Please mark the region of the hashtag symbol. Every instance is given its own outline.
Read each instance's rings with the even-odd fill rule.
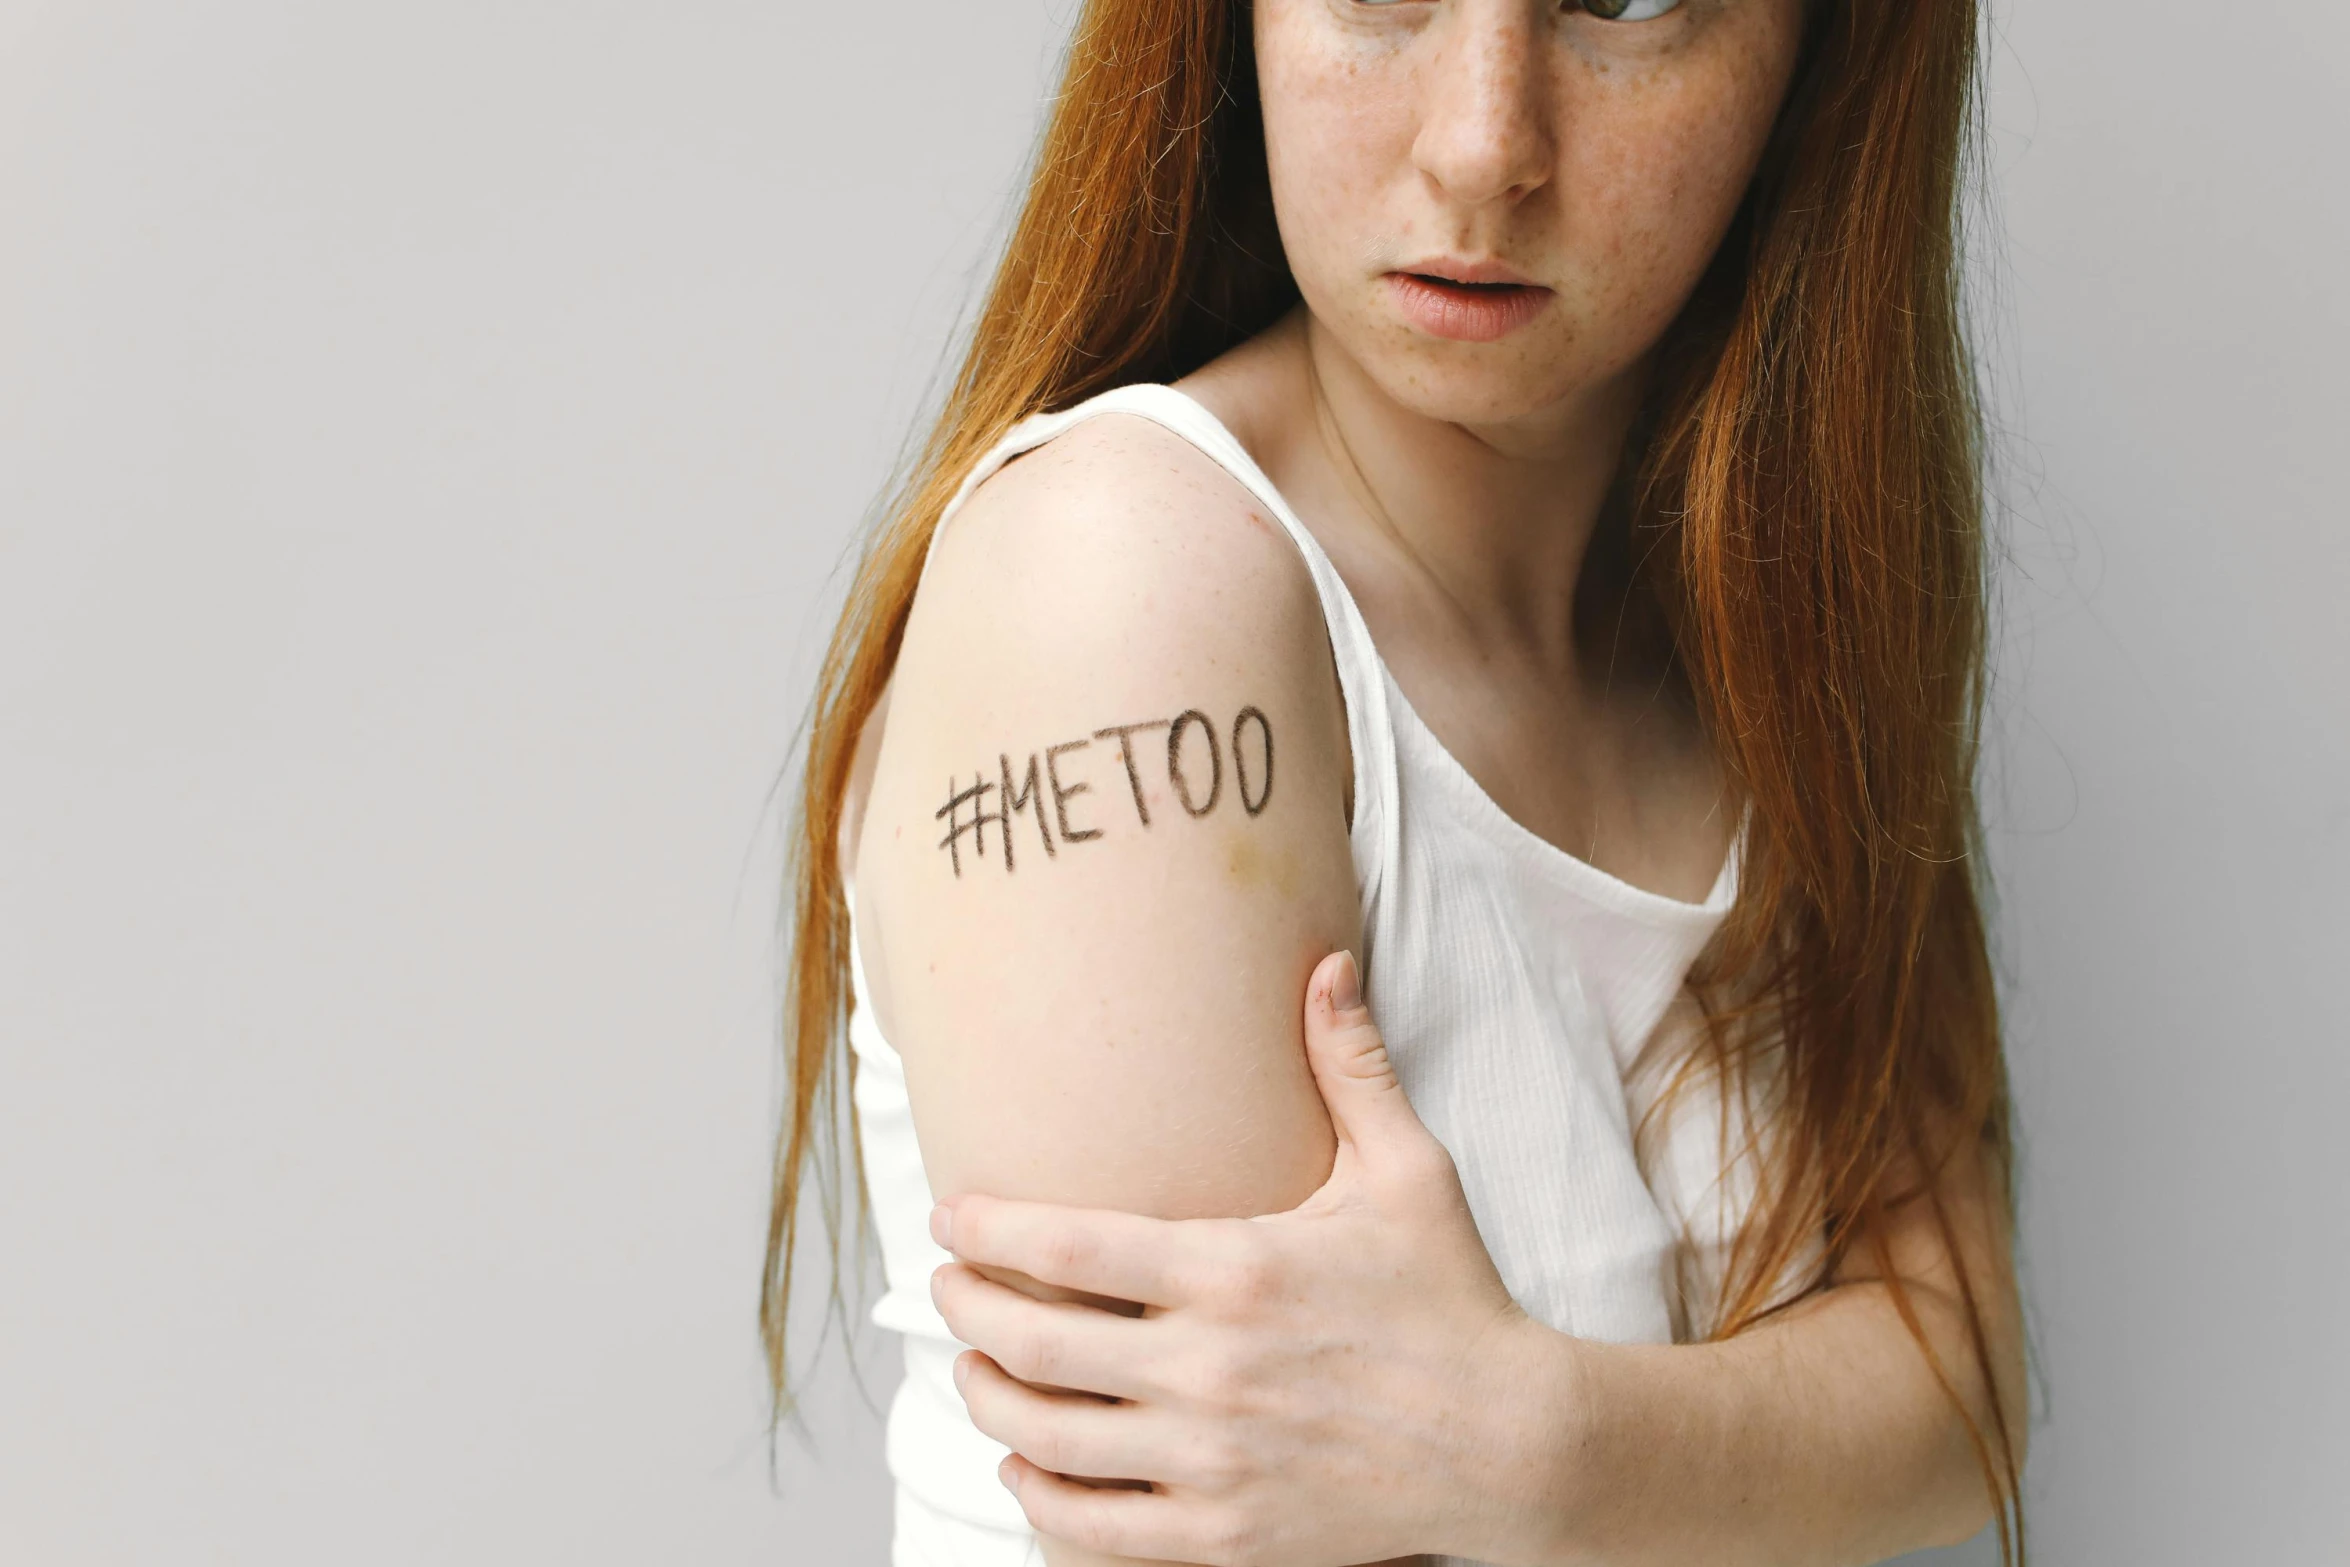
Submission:
[[[961,789],[950,776],[948,801],[934,813],[934,818],[947,822],[947,831],[938,846],[948,852],[957,878],[961,873],[960,854],[963,837],[970,835],[975,855],[985,857],[986,827],[991,823],[1002,824],[1003,816],[986,808],[986,797],[998,787],[976,774],[974,784]]]

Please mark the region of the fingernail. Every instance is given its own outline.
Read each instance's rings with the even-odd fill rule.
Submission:
[[[1008,1457],[999,1464],[998,1473],[999,1481],[1016,1496],[1019,1490],[1017,1472]]]
[[[959,1355],[953,1363],[952,1376],[954,1384],[958,1391],[962,1390],[969,1377],[971,1368],[968,1357]]]
[[[1354,1010],[1361,1005],[1361,985],[1358,965],[1351,951],[1341,953],[1341,961],[1329,987],[1329,1001],[1334,1012],[1342,1013]]]
[[[930,1280],[930,1292],[935,1306],[943,1303],[943,1268],[933,1270]]]
[[[952,1225],[952,1208],[942,1202],[934,1207],[929,1218],[929,1229],[934,1242],[943,1248],[951,1249]]]

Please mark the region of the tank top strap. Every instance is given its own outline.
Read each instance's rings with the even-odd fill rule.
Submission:
[[[1316,591],[1344,703],[1352,760],[1354,808],[1350,840],[1363,907],[1365,942],[1370,942],[1375,902],[1397,857],[1400,826],[1396,751],[1385,668],[1355,601],[1324,549],[1257,463],[1217,417],[1193,397],[1167,384],[1137,383],[1113,388],[1065,409],[1031,416],[1014,427],[974,465],[941,515],[932,549],[946,522],[980,484],[1014,458],[1040,446],[1089,418],[1117,412],[1146,418],[1182,438],[1219,465],[1273,517],[1300,552]],[[1361,954],[1367,972],[1373,954]]]

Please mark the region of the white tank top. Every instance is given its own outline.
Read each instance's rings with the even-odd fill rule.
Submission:
[[[1227,470],[1286,530],[1311,570],[1335,658],[1353,754],[1352,855],[1361,895],[1366,993],[1411,1104],[1453,1156],[1481,1234],[1510,1293],[1533,1317],[1575,1336],[1619,1342],[1687,1339],[1710,1326],[1725,1248],[1752,1199],[1751,1164],[1722,1165],[1722,1150],[1742,1147],[1747,1114],[1725,1129],[1720,1096],[1707,1083],[1673,1097],[1670,1117],[1633,1136],[1689,1032],[1680,999],[1692,963],[1732,905],[1738,855],[1735,846],[1704,903],[1689,904],[1640,890],[1555,847],[1505,814],[1426,727],[1385,668],[1352,597],[1319,543],[1236,439],[1201,404],[1171,387],[1138,383],[1018,425],[973,469],[945,515],[1007,461],[1099,413],[1139,414],[1189,441]],[[995,1476],[1006,1449],[973,1427],[950,1376],[960,1349],[929,1300],[929,1274],[949,1258],[927,1235],[933,1196],[921,1163],[899,1055],[879,1031],[857,952],[852,904],[854,1098],[887,1286],[872,1320],[904,1335],[905,1377],[887,1417],[887,1457],[897,1488],[894,1567],[1008,1567],[1043,1561],[1018,1506]]]

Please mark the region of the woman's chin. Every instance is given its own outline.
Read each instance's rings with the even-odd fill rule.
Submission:
[[[1409,352],[1371,356],[1363,365],[1370,378],[1391,401],[1424,418],[1476,428],[1537,428],[1570,416],[1587,398],[1591,385],[1585,378],[1562,372],[1561,356],[1545,363],[1538,351],[1520,352],[1513,345],[1477,345],[1482,352]],[[1445,351],[1466,346],[1446,344]]]
[[[1587,411],[1591,398],[1616,380],[1620,366],[1595,363],[1575,324],[1559,314],[1555,301],[1544,317],[1488,342],[1439,336],[1400,316],[1391,299],[1316,299],[1317,290],[1308,290],[1308,308],[1316,330],[1366,377],[1388,401],[1419,417],[1481,429],[1543,429]]]

